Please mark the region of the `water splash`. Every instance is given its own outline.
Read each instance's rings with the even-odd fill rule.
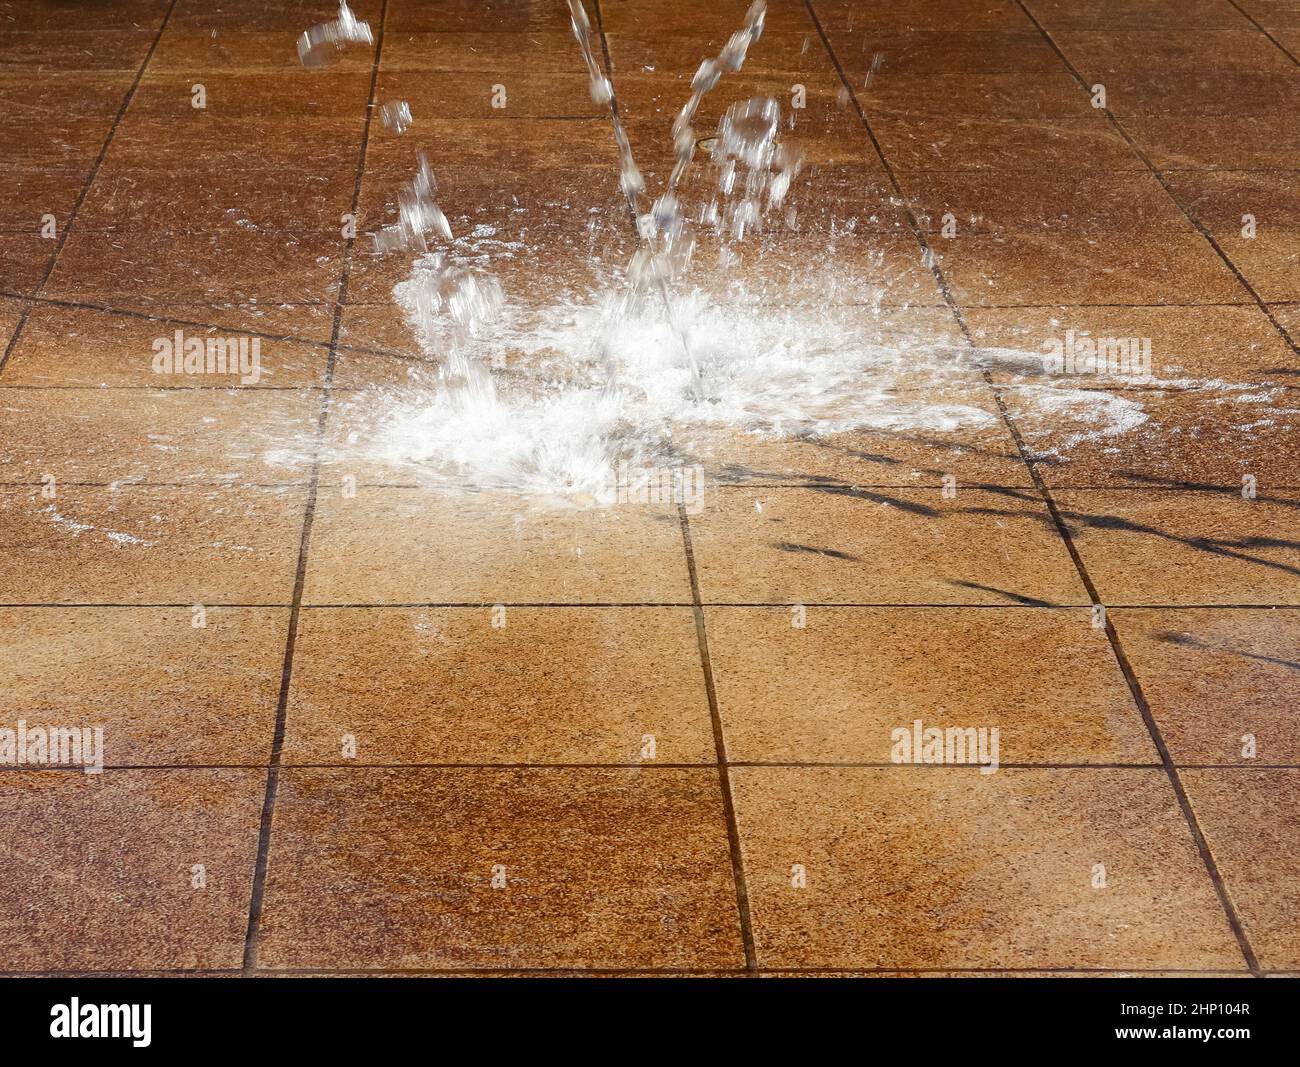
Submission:
[[[373,37],[369,24],[356,19],[345,0],[340,0],[339,14],[336,20],[311,27],[299,37],[297,45],[298,56],[304,67],[312,68],[326,65],[350,44],[373,44]]]

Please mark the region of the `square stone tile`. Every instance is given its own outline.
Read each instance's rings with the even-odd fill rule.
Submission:
[[[194,326],[190,322],[140,317],[85,308],[40,304],[34,306],[21,338],[0,375],[0,386],[116,387],[148,387],[200,385],[236,388],[292,388],[322,386],[328,353],[327,347],[245,332],[250,330],[262,332],[255,316],[249,315],[246,331],[234,331],[216,326]],[[181,352],[192,339],[204,343],[203,373],[160,374],[154,369],[164,341]],[[220,348],[214,348],[213,372],[207,372],[206,348],[209,340],[226,343],[226,373],[220,373]],[[248,359],[255,374],[241,373],[236,355],[241,337],[247,344]],[[246,384],[244,379],[254,377],[257,381]]]
[[[1028,0],[1026,6],[1037,20],[1050,32],[1085,29],[1102,30],[1115,34],[1125,31],[1158,29],[1171,30],[1194,28],[1200,30],[1244,28],[1239,12],[1234,10],[1232,5],[1215,0],[1095,0],[1084,7],[1069,0]]]
[[[1173,72],[1192,72],[1205,69],[1208,57],[1212,56],[1214,70],[1283,72],[1292,66],[1290,60],[1260,32],[1243,20],[1234,27],[1220,29],[1163,27],[1159,29],[1102,29],[1059,31],[1051,35],[1072,63],[1091,84],[1104,75],[1114,72],[1126,73],[1145,69]]]
[[[502,764],[533,763],[714,763],[716,755],[693,614],[689,608],[512,608],[501,611],[482,609],[306,609],[300,616],[284,754],[286,762],[384,764],[431,763]],[[344,734],[354,738],[355,757],[342,756]]]
[[[942,234],[951,215],[956,236],[937,240],[941,250],[971,234],[1006,236],[1017,234],[1044,236],[1058,233],[1067,239],[1084,233],[1116,240],[1138,234],[1195,234],[1190,222],[1152,174],[1133,171],[1065,175],[1050,171],[1015,172],[1014,177],[1001,170],[910,172],[905,188],[919,224],[929,233]]]
[[[0,608],[0,645],[7,666],[7,727],[20,717],[33,726],[49,723],[103,727],[105,766],[220,764],[265,764],[270,755],[288,620],[288,609],[192,608],[78,608]]]
[[[1054,494],[1078,550],[1104,603],[1141,605],[1300,604],[1300,543],[1295,536],[1299,499],[1294,493],[1281,493],[1246,501],[1239,494],[1173,491],[1101,491],[1067,490]]]
[[[1135,111],[1124,116],[1124,126],[1153,165],[1163,172],[1173,169],[1287,169],[1293,166],[1300,147],[1300,132],[1291,118],[1275,115],[1217,116],[1171,115]]]
[[[305,596],[308,604],[690,603],[690,591],[680,523],[675,507],[616,506],[602,509],[560,509],[535,506],[526,497],[412,488],[360,487],[350,499],[339,485],[322,487],[315,514]]]
[[[1216,382],[1238,384],[1294,384],[1300,375],[1295,356],[1285,338],[1253,302],[1239,306],[1213,307],[1140,306],[1114,307],[970,308],[963,313],[978,346],[1008,349],[1039,361],[1070,343],[1081,345],[1086,335],[1095,344],[1116,340],[1150,342],[1151,379],[1133,381],[1096,373],[1053,374],[1043,383],[1064,388],[1110,388],[1147,384],[1171,388],[1201,388]],[[996,381],[1007,383],[1019,381],[1033,362],[1023,359],[1015,368],[1004,368],[994,352],[990,360]]]
[[[129,603],[162,604],[288,604],[291,598],[305,506],[305,488],[209,488],[60,486],[54,500],[44,499],[41,488],[0,487],[0,530],[8,549],[0,563],[0,594],[8,604]]]
[[[927,726],[998,729],[1000,763],[1155,763],[1158,757],[1102,630],[1091,627],[1089,610],[1058,611],[1038,609],[911,609],[809,608],[800,616],[785,608],[711,608],[706,611],[710,656],[729,759],[736,762],[836,762],[891,763],[895,728],[910,729],[917,718]]]
[[[317,390],[217,389],[206,388],[150,389],[0,389],[0,482],[39,483],[49,474],[60,481],[108,483],[145,481],[163,483],[242,481],[262,484],[303,483],[310,477],[310,458],[321,402]]]
[[[1087,597],[1048,513],[1035,492],[1015,490],[997,491],[958,488],[956,499],[945,500],[938,489],[853,490],[796,488],[719,490],[706,498],[703,512],[689,520],[702,597],[708,603],[1006,604],[1013,603],[1083,604]]]
[[[1031,383],[1006,387],[1006,403],[1031,453],[1042,458],[1036,466],[1051,486],[1104,487],[1122,485],[1195,488],[1211,486],[1240,494],[1244,477],[1253,477],[1260,492],[1300,484],[1294,457],[1300,453],[1300,396],[1294,390],[1244,387],[1165,392],[1138,389],[1077,394],[1062,389],[1057,395],[1062,403],[1053,403],[1052,387]],[[1066,418],[1070,405],[1077,405],[1076,420]]]
[[[1295,770],[1188,770],[1181,773],[1190,801],[1248,936],[1264,969],[1293,969],[1300,965],[1300,940],[1293,917],[1300,902],[1300,821],[1297,817],[1297,790],[1300,786],[1300,774]]]
[[[118,307],[131,298],[169,303],[187,303],[208,300],[218,303],[270,303],[336,299],[343,262],[344,241],[337,230],[322,232],[250,232],[233,225],[225,231],[174,235],[147,227],[114,232],[73,229],[42,295],[93,303],[113,302]]]
[[[1105,174],[1120,171],[1142,172],[1148,169],[1132,149],[1099,115],[1045,119],[1009,119],[942,114],[926,116],[872,113],[867,117],[881,144],[884,155],[900,174],[905,189],[913,172],[992,170],[999,172],[1014,170],[1052,171],[1069,168],[1079,170],[1079,160],[1087,160],[1087,172]]]
[[[1300,698],[1300,613],[1290,609],[1231,610],[1117,609],[1110,615],[1174,762],[1181,764],[1300,764],[1300,742],[1293,727],[1293,709]]]
[[[1147,969],[1238,969],[1243,961],[1167,777],[1160,770],[1005,770],[986,776],[971,768],[788,769],[741,767],[731,771],[757,953],[763,967],[1050,968],[1057,966]],[[806,888],[793,888],[796,863],[803,865]]]
[[[976,234],[950,241],[938,241],[934,253],[958,303],[969,306],[1072,304],[1168,304],[1239,302],[1249,298],[1240,283],[1199,234],[1161,234],[1099,236],[1069,232],[1046,235],[1016,234],[1007,237]]]
[[[238,968],[242,961],[265,778],[264,770],[107,771],[93,776],[76,771],[0,773],[0,815],[7,826],[22,827],[24,832],[7,834],[0,850],[0,956],[5,970],[145,970],[161,968]]]
[[[398,969],[744,967],[718,775],[714,770],[310,770],[289,768],[280,778],[260,936],[259,966]]]

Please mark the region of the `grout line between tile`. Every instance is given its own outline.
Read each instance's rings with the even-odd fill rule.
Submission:
[[[1259,22],[1247,11],[1240,6],[1237,0],[1228,0],[1231,6],[1235,9],[1245,18],[1279,50],[1291,60],[1293,64],[1300,66],[1300,59],[1280,42]]]
[[[1248,280],[1205,226],[1192,213],[1175,192],[1160,169],[1155,165],[1111,110],[1107,107],[1100,110],[1116,133],[1123,139],[1133,153],[1157,180],[1171,201],[1182,213],[1251,297],[1284,342],[1296,356],[1300,358],[1300,348],[1274,314],[1271,308]],[[1025,5],[1024,0],[1015,0],[1017,5],[1060,59],[1065,68],[1085,91],[1089,90],[1088,82],[1071,62],[1057,42]]]
[[[1247,965],[1254,976],[1261,976],[1261,967],[1211,850],[1136,673],[1126,653],[1112,618],[1106,617],[1105,632],[1141,716],[1160,757],[1192,837]],[[1205,228],[1187,211],[1162,176],[1109,110],[1104,109],[1108,120],[1155,176],[1171,199],[1188,218],[1252,296],[1293,351],[1300,352],[1267,306]],[[1078,573],[1094,603],[1103,603],[1054,499],[1033,463],[1027,460]],[[1086,89],[1086,83],[1056,42],[1020,0],[1015,0],[1078,83]],[[1008,413],[1006,417],[1019,445],[1020,437]]]
[[[331,407],[332,383],[356,237],[346,239],[339,289],[333,313],[330,348],[325,372],[313,451],[312,471],[302,527],[276,712],[275,725],[267,774],[244,945],[243,974],[249,974],[257,968],[259,944],[258,940],[268,869],[269,851],[286,727],[287,709],[300,614],[305,584],[326,425]],[[359,208],[369,137],[375,109],[380,61],[384,39],[388,0],[382,0],[379,16],[368,98],[359,144],[351,211],[355,218]]]
[[[1260,965],[1242,925],[1160,731],[1132,667],[1124,651],[1112,619],[1107,617],[1105,630],[1113,652],[1129,686],[1132,697],[1155,746],[1191,834],[1248,968],[1258,977]],[[812,0],[803,0],[827,52],[876,151],[895,192],[904,201],[904,209],[936,281],[967,343],[974,348],[973,338],[961,310],[952,294],[906,199],[894,169],[888,161],[814,9]],[[1000,389],[986,370],[983,375],[993,392],[998,408],[1088,595],[1096,605],[1102,602],[1055,501],[1031,457],[1011,416]],[[1260,306],[1289,346],[1300,354],[1273,315],[1205,230],[1180,204],[1159,173],[1107,111],[1108,118],[1186,216],[1206,238]],[[1087,85],[1020,0],[1015,2],[1030,19],[1080,84]]]
[[[756,973],[757,961],[742,856],[726,757],[725,743],[709,656],[703,611],[700,600],[698,578],[691,542],[688,519],[684,506],[678,505],[678,511],[686,563],[692,592],[692,608],[714,742],[723,812],[727,830],[729,853],[736,900],[738,922],[744,951],[746,974]],[[605,75],[613,79],[613,68],[604,27],[600,0],[593,0],[595,27],[600,38]],[[628,219],[635,233],[637,226],[634,204],[628,203]],[[616,98],[611,95],[610,114],[616,124],[619,120]]]
[[[697,565],[694,555],[688,516],[684,506],[678,505],[686,561],[693,600],[693,614],[715,748],[723,810],[726,823],[736,901],[747,971],[753,973],[759,969],[743,861],[739,830],[731,784],[725,737],[710,657],[705,618],[700,593]]]
[[[32,309],[54,270],[76,218],[95,179],[120,124],[139,86],[179,0],[171,0],[157,31],[122,101],[98,153],[58,235],[49,261],[39,281],[29,293],[21,296],[24,303],[13,333],[0,356],[0,373],[1,375],[24,330]]]

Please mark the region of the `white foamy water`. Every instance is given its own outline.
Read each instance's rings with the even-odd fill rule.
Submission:
[[[1000,421],[981,371],[988,367],[1029,372],[1043,363],[1040,354],[1004,349],[969,349],[899,333],[867,308],[717,306],[696,295],[679,301],[679,315],[702,369],[704,399],[693,400],[691,375],[668,323],[652,307],[641,316],[621,317],[612,297],[606,307],[571,305],[533,309],[512,308],[469,343],[471,360],[491,369],[494,388],[486,392],[448,386],[442,357],[453,334],[428,333],[430,318],[418,314],[416,285],[404,281],[394,290],[429,358],[411,365],[404,381],[337,395],[331,421],[338,427],[323,457],[327,465],[381,472],[386,479],[509,490],[580,504],[612,501],[618,464],[653,466],[685,461],[709,463],[709,447],[720,431],[770,438],[826,438],[855,431],[957,433]],[[1147,419],[1137,398],[1057,386],[1041,381],[1011,385],[1019,404],[1077,432],[1071,441],[1122,434]]]

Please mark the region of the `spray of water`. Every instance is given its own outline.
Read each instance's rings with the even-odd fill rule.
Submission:
[[[622,465],[706,461],[710,441],[720,433],[816,439],[858,430],[947,432],[984,426],[996,417],[986,408],[959,399],[982,387],[981,368],[1023,369],[1038,357],[1005,350],[959,351],[921,339],[912,344],[863,340],[869,309],[780,308],[762,300],[717,307],[695,293],[674,299],[671,286],[685,277],[696,241],[694,224],[710,226],[725,241],[742,241],[784,202],[802,163],[798,150],[779,141],[781,108],[769,97],[740,101],[726,109],[709,152],[717,190],[692,223],[681,203],[680,187],[697,150],[694,122],[702,101],[728,71],[738,71],[763,29],[766,4],[758,0],[718,56],[704,60],[692,81],[692,94],[672,124],[675,164],[664,191],[643,214],[644,182],[620,119],[613,85],[597,63],[583,0],[567,0],[595,102],[608,104],[619,158],[619,185],[637,222],[639,240],[624,292],[593,303],[529,310],[509,306],[495,277],[459,262],[450,222],[437,203],[437,182],[423,154],[413,179],[398,195],[398,219],[374,234],[376,251],[414,253],[418,260],[394,294],[429,361],[411,365],[408,382],[398,388],[375,386],[337,397],[335,417],[347,438],[326,445],[324,463],[377,463],[427,482],[505,489],[580,503],[610,502],[615,491],[614,471]],[[1101,411],[1084,391],[1061,390],[1030,381],[1015,387],[1031,400],[1044,390],[1044,408],[1079,417],[1084,433],[1122,433],[1146,419],[1138,402],[1122,397]],[[307,31],[298,44],[304,65],[320,66],[348,43],[370,43],[370,31],[342,3],[338,19]],[[412,124],[409,106],[398,100],[380,112],[386,127],[399,135]],[[664,311],[655,314],[644,297],[657,291]],[[292,449],[279,449],[279,459],[293,462]],[[827,265],[828,286],[837,273]]]

